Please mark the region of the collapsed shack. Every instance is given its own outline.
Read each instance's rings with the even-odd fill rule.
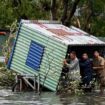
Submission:
[[[28,78],[30,78],[34,80],[43,87],[45,87],[52,91],[57,91],[58,83],[59,85],[59,80],[61,76],[63,66],[63,62],[67,55],[70,51],[75,51],[77,52],[77,56],[80,57],[83,52],[87,52],[92,58],[93,52],[95,50],[99,50],[102,52],[104,52],[105,47],[105,43],[100,40],[97,38],[79,29],[72,26],[70,28],[66,27],[63,25],[56,22],[42,21],[35,21],[27,20],[23,20],[20,22],[20,26],[18,30],[17,35],[13,48],[11,55],[8,62],[8,69],[16,71],[20,76],[21,74],[23,78],[34,90],[35,82],[33,86],[28,80]],[[33,77],[40,77],[37,79],[33,79]],[[39,86],[38,84],[38,88],[39,90]]]

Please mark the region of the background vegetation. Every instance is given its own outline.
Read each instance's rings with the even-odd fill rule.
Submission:
[[[61,23],[67,26],[73,25],[82,29],[88,32],[97,36],[104,36],[105,34],[105,0],[0,0],[0,28],[6,28],[8,29],[13,22],[22,18],[27,19],[32,19],[36,20],[38,19],[53,20],[57,20],[63,22]]]

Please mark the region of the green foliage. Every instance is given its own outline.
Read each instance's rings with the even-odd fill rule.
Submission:
[[[94,0],[93,8],[94,14],[93,18],[92,16],[91,29],[91,33],[97,36],[105,36],[105,0]]]
[[[14,15],[13,14],[13,9],[11,9],[11,7],[10,3],[6,2],[6,0],[4,1],[5,0],[0,0],[0,27],[6,27],[12,23],[15,19]]]
[[[92,26],[91,30],[92,28],[92,34],[96,35],[97,36],[104,36],[105,38],[105,23],[104,19],[99,19],[101,18],[97,19],[97,18],[93,20]]]
[[[50,12],[51,6],[51,0],[0,0],[0,28],[8,28],[15,20],[19,20],[20,18],[31,19],[38,20],[36,19],[50,20],[51,18],[51,10]],[[80,0],[80,1],[77,7],[81,9],[80,12],[81,15],[76,17],[75,19],[75,15],[71,20],[72,25],[78,26],[77,25],[77,20],[75,20],[78,18],[80,22],[81,27],[80,28],[88,32],[97,36],[104,36],[105,34],[105,0]],[[56,0],[57,19],[60,21],[63,13],[63,9],[64,9],[62,0]],[[71,0],[69,0],[68,7],[69,11],[67,12],[67,16],[68,15],[70,11],[73,4],[73,1]],[[87,18],[89,15],[92,8],[93,13],[92,16],[91,15],[89,19],[87,22]],[[88,3],[91,2],[90,4]]]
[[[7,71],[4,67],[1,68],[0,66],[0,86],[6,87],[10,86],[14,86],[13,85],[15,81],[15,76],[17,74],[12,71],[8,71],[10,70]]]
[[[50,15],[50,13],[47,9],[47,11],[43,9],[43,7],[44,3],[43,5],[38,2],[38,0],[20,0],[21,2],[21,4],[18,3],[20,2],[15,3],[12,1],[20,1],[18,0],[0,0],[0,26],[1,28],[5,28],[11,25],[13,22],[14,21],[17,19],[18,21],[20,18],[35,19],[49,19]],[[46,4],[48,5],[49,2],[44,5],[46,6]]]

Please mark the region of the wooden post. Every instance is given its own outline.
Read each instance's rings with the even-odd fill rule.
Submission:
[[[15,77],[15,81],[17,84],[18,80],[18,75],[16,75]]]
[[[39,94],[40,90],[40,73],[37,78],[38,88],[37,86],[37,91]]]
[[[34,87],[36,91],[36,75],[34,75]]]
[[[26,79],[28,78],[23,77],[23,79],[34,91],[35,89],[35,87]]]
[[[22,90],[22,84],[23,86],[22,82],[22,78],[19,79],[20,83],[20,93]]]

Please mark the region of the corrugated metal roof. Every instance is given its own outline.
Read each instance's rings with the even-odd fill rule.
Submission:
[[[47,23],[41,22],[43,21],[38,22],[38,21],[33,23],[28,21],[28,22],[24,20],[25,21],[21,21],[24,23],[26,27],[29,27],[35,30],[48,36],[56,39],[67,45],[87,45],[92,44],[90,45],[99,44],[105,44],[105,42],[104,42],[93,36],[88,34],[88,33],[85,32],[77,28],[72,26],[69,28],[61,24],[56,24],[58,23],[54,24],[50,23],[50,25],[47,21]]]

